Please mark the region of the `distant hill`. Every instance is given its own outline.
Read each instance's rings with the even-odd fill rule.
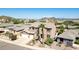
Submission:
[[[34,22],[38,21],[45,22],[49,21],[52,22],[56,22],[56,20],[61,20],[61,21],[65,20],[69,21],[67,20],[79,20],[79,18],[61,18],[49,17],[45,17],[35,20],[37,19],[26,19],[28,20],[21,18],[16,18],[8,16],[0,16],[0,23],[12,23],[10,22],[14,23],[18,23],[29,22]]]
[[[40,19],[41,20],[48,20],[46,19],[51,20],[79,20],[79,18],[61,18],[49,17],[45,17]]]
[[[79,18],[55,18],[58,20],[79,20]]]
[[[11,21],[12,17],[8,16],[0,16],[0,22],[5,23],[7,23]]]
[[[19,23],[23,22],[24,19],[20,18],[16,18],[8,16],[0,16],[0,23],[12,23],[10,22],[14,23],[12,22],[16,23],[14,22]]]

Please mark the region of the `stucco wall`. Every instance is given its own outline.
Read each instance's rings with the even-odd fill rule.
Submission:
[[[22,37],[25,39],[29,39],[29,40],[33,39],[33,35],[25,34],[21,34],[21,38]]]

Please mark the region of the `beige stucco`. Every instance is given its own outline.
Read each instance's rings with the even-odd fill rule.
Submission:
[[[40,24],[44,24],[44,25],[46,28],[43,28],[44,32],[44,38],[42,39],[41,37],[42,41],[45,41],[47,37],[48,33],[52,39],[55,37],[56,31],[56,27],[54,23],[49,22],[45,23],[40,22],[36,22],[31,25],[34,27],[39,27]],[[39,30],[39,36],[41,36],[42,32],[40,27]],[[46,27],[47,28],[51,28],[50,32],[47,31]],[[36,30],[35,28],[34,30]]]

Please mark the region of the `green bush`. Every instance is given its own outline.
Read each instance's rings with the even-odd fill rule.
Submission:
[[[60,29],[58,32],[58,35],[63,33],[64,32],[64,28],[61,24]]]
[[[49,36],[46,41],[44,43],[50,46],[53,42],[53,41]]]
[[[75,23],[72,21],[64,21],[63,24],[68,25],[73,25]]]
[[[10,34],[11,33],[7,32],[6,31],[5,36],[8,36],[8,38]]]
[[[10,38],[11,38],[12,41],[17,39],[17,36],[12,34]]]
[[[15,35],[12,33],[6,32],[5,35],[7,36],[12,40],[16,40],[17,39],[17,35]]]
[[[79,44],[79,40],[78,38],[75,42],[75,44]]]

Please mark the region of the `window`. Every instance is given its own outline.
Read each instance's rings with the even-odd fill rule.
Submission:
[[[43,34],[41,34],[41,38],[43,38]]]
[[[34,30],[34,27],[31,28]]]

